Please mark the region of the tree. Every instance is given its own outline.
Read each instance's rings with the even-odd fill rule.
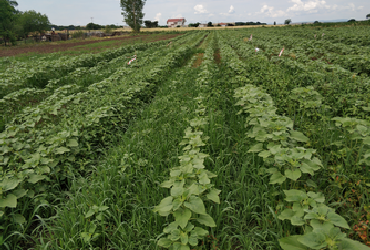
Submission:
[[[31,33],[38,32],[40,36],[45,30],[49,30],[50,28],[50,24],[49,19],[47,16],[33,10],[29,10],[29,11],[19,13],[18,18],[16,22],[15,30],[19,36],[23,37],[27,37],[29,33]],[[25,41],[26,43],[26,38]]]
[[[288,25],[293,21],[290,19],[286,19],[288,20],[285,20],[284,24],[287,25]]]
[[[15,34],[13,29],[14,27],[14,21],[16,20],[17,16],[17,12],[14,7],[18,5],[16,1],[2,0],[0,0],[0,36],[4,38],[3,39],[6,45],[7,40],[12,41],[10,42],[15,43]]]
[[[276,25],[276,21],[274,21],[274,25]]]
[[[40,36],[43,32],[44,32],[49,29],[50,25],[50,23],[47,16],[33,10],[32,10],[24,12],[20,16],[18,22],[23,28],[23,36],[25,36],[26,37],[29,33],[38,32]]]
[[[213,27],[213,26],[212,22],[208,22],[207,26],[209,27]]]
[[[89,30],[98,30],[102,27],[100,25],[92,23],[89,23],[86,25],[86,29]]]
[[[143,22],[144,12],[143,14],[142,10],[146,2],[146,0],[120,0],[120,5],[122,9],[122,14],[124,18],[124,21],[131,27],[134,32],[140,32],[140,29]]]
[[[366,19],[370,19],[370,13],[366,15]]]
[[[198,22],[196,23],[191,23],[187,26],[192,27],[197,27],[201,24]]]
[[[104,33],[106,34],[110,34],[112,31],[112,27],[110,25],[106,25],[105,28]]]
[[[157,27],[158,27],[158,21],[153,22],[148,20],[144,22],[146,27],[148,28]]]

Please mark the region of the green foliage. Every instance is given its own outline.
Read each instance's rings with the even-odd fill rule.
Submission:
[[[196,23],[191,23],[187,26],[192,27],[199,27],[200,23],[198,22]]]
[[[104,30],[105,34],[110,34],[112,32],[112,28],[108,25],[106,25]]]
[[[175,220],[167,227],[163,231],[170,234],[167,238],[162,238],[158,241],[158,245],[167,248],[180,246],[197,246],[199,240],[208,235],[209,232],[199,227],[195,227],[190,221],[191,220],[207,227],[216,227],[215,222],[206,212],[203,200],[207,199],[216,203],[220,202],[218,195],[221,191],[214,188],[209,179],[217,177],[205,168],[203,160],[209,156],[199,151],[209,137],[204,136],[201,128],[207,124],[207,120],[203,113],[205,108],[202,103],[202,97],[198,97],[198,116],[189,121],[191,126],[186,129],[184,138],[180,145],[183,145],[184,154],[179,157],[180,161],[180,167],[171,168],[170,172],[171,178],[162,183],[160,187],[170,188],[171,196],[163,199],[160,204],[153,209],[154,212],[158,212],[160,216],[168,216],[172,214]]]
[[[137,45],[103,54],[83,56],[86,65],[71,57],[48,59],[37,58],[37,62],[16,62],[10,57],[0,68],[2,93],[9,92],[0,102],[6,115],[6,128],[0,137],[1,188],[0,215],[3,229],[0,236],[1,247],[20,249],[24,246],[40,249],[153,249],[162,247],[176,249],[366,249],[360,241],[368,242],[366,231],[369,212],[368,190],[369,184],[369,107],[368,27],[319,28],[295,26],[290,28],[254,29],[252,43],[242,42],[246,31],[193,32],[171,40],[147,45]],[[137,60],[127,64],[135,53]],[[285,50],[282,56],[278,56],[283,46]]]
[[[158,213],[162,216],[169,216],[171,213],[175,220],[162,230],[168,234],[167,238],[162,238],[158,241],[158,245],[165,248],[176,249],[190,249],[189,244],[192,248],[198,246],[199,241],[210,233],[200,227],[193,226],[195,223],[209,227],[217,227],[212,217],[206,213],[206,209],[204,204],[204,200],[208,200],[214,203],[220,203],[219,195],[221,191],[213,187],[211,183],[211,179],[217,176],[205,169],[204,160],[210,156],[200,152],[201,148],[205,145],[209,137],[203,135],[203,129],[208,123],[208,117],[205,113],[204,97],[200,96],[196,98],[198,104],[195,111],[195,117],[189,121],[190,126],[184,131],[185,135],[180,145],[183,146],[184,153],[179,157],[181,166],[170,168],[170,178],[162,183],[160,187],[170,188],[170,196],[161,200],[159,205],[154,207],[153,211]],[[200,72],[198,82],[200,88],[207,88],[205,81],[208,70],[205,75]],[[209,55],[214,50],[210,48],[207,52],[209,59]],[[204,69],[207,70],[207,63]]]
[[[16,1],[0,0],[0,35],[3,39],[5,42],[5,46],[8,40],[14,44],[15,43],[14,20],[15,22],[17,16],[16,14],[17,12],[14,7],[18,5]]]
[[[86,29],[90,31],[91,30],[99,30],[103,27],[105,27],[98,24],[93,23],[89,23],[86,25]]]
[[[191,51],[187,45],[173,52],[163,59],[161,63],[153,68],[153,64],[148,66],[143,72],[147,74],[137,74],[136,81],[133,76],[139,67],[145,65],[149,61],[154,62],[159,54],[151,53],[149,57],[142,56],[139,65],[127,65],[127,60],[122,64],[127,66],[123,67],[114,74],[102,81],[89,86],[87,91],[78,93],[79,87],[75,85],[71,85],[59,88],[46,101],[39,105],[36,112],[42,115],[49,125],[39,123],[41,116],[35,119],[31,119],[36,109],[31,108],[18,117],[32,127],[37,128],[31,131],[22,129],[25,125],[20,120],[9,126],[1,135],[1,162],[5,177],[1,181],[2,188],[3,219],[4,223],[11,223],[9,207],[14,208],[20,201],[27,202],[22,196],[18,197],[14,194],[24,189],[31,191],[45,193],[45,188],[39,189],[42,185],[56,179],[62,183],[72,174],[88,171],[85,167],[96,153],[92,148],[97,141],[105,142],[104,138],[108,136],[106,127],[124,126],[136,113],[138,109],[151,95],[155,89],[154,85],[161,77],[175,66]],[[8,137],[17,136],[20,147],[17,147],[18,152],[23,152],[25,158],[18,162],[11,157],[16,155],[10,147],[14,141]],[[25,144],[33,144],[33,150],[25,154]],[[76,169],[71,168],[77,158],[80,165]],[[66,126],[70,122],[74,123],[69,131],[65,130]],[[81,237],[90,242],[89,236],[84,233]],[[82,100],[89,101],[88,105],[80,105]],[[31,132],[36,140],[27,139]],[[132,50],[131,46],[127,48],[120,48],[121,51]],[[167,41],[156,42],[157,45],[164,45]],[[145,44],[138,46],[150,47],[154,44]],[[91,233],[91,240],[94,236],[92,229],[86,231]],[[73,109],[77,112],[72,112],[76,117],[72,118],[70,114]],[[15,176],[14,168],[19,167]],[[188,37],[190,42],[193,37]],[[101,91],[103,86],[106,91]],[[41,141],[40,136],[45,137]],[[58,165],[63,162],[64,166]],[[71,167],[65,168],[66,164]],[[37,200],[34,205],[38,205]]]
[[[19,17],[18,21],[19,23],[23,28],[23,36],[27,36],[30,33],[38,32],[40,34],[44,32],[49,29],[50,23],[47,16],[32,10],[30,11],[22,12]]]
[[[130,26],[134,32],[140,32],[140,28],[143,22],[144,13],[142,11],[144,6],[146,2],[146,0],[120,0],[120,5],[122,9],[122,13],[124,20],[124,22]]]
[[[284,249],[321,249],[326,247],[330,249],[341,249],[343,244],[350,241],[338,227],[350,229],[344,218],[335,213],[335,210],[324,205],[325,198],[321,192],[307,192],[294,188],[298,179],[302,179],[304,173],[313,176],[315,171],[323,167],[321,160],[314,156],[316,150],[303,148],[299,143],[306,143],[310,140],[301,133],[293,131],[294,122],[287,117],[276,115],[276,109],[271,97],[258,87],[248,84],[243,87],[237,88],[234,96],[240,100],[236,105],[242,105],[241,113],[247,113],[246,126],[249,130],[246,134],[249,138],[254,138],[258,143],[251,147],[250,152],[258,154],[263,160],[268,169],[261,168],[265,173],[272,174],[270,184],[286,185],[290,183],[291,190],[284,190],[285,201],[294,203],[282,211],[278,218],[282,220],[289,219],[293,226],[305,226],[304,236],[295,236],[281,239],[280,246]],[[295,88],[293,91],[302,108],[307,109],[320,106],[323,97],[310,87],[306,88]],[[239,75],[241,70],[237,64],[229,62],[228,67]],[[231,58],[234,52],[229,49],[224,49],[224,56]],[[238,76],[239,80],[247,82],[247,78],[242,80],[243,76]],[[277,205],[277,212],[281,206]]]
[[[148,28],[158,27],[158,21],[153,21],[153,22],[149,20],[146,20],[145,22],[145,26]]]

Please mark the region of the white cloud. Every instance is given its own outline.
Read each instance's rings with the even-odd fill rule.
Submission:
[[[195,10],[194,14],[205,14],[209,12],[205,9],[204,10],[204,6],[200,4],[197,5],[192,8]]]
[[[220,15],[229,16],[235,13],[235,11],[233,5],[231,5],[228,12],[226,13],[220,13]]]
[[[364,6],[358,6],[357,9],[360,10],[364,9]]]
[[[235,11],[233,5],[231,5],[229,10],[229,14],[231,14],[235,13]]]
[[[154,21],[158,21],[159,22],[161,18],[162,14],[161,13],[157,13],[155,17],[154,16]]]
[[[294,5],[288,8],[287,11],[287,12],[294,11],[292,12],[297,12],[302,11],[310,13],[315,13],[320,9],[328,9],[331,7],[325,3],[327,2],[323,0],[315,0],[307,1],[303,2],[302,0],[292,0],[290,1],[294,3]]]
[[[185,17],[181,14],[174,15],[174,14],[170,17],[173,19],[175,19]]]
[[[257,14],[264,14],[271,17],[279,17],[284,16],[287,14],[284,11],[280,10],[274,10],[274,8],[273,6],[269,6],[265,4],[261,9],[259,13],[258,11]]]
[[[349,6],[352,11],[355,11],[355,5],[352,3],[350,3]]]

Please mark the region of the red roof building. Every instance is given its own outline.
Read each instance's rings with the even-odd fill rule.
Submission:
[[[171,27],[184,26],[186,21],[185,18],[180,18],[176,19],[168,19],[167,23],[168,27]]]

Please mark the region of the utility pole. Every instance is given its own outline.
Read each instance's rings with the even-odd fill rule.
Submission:
[[[93,23],[94,17],[91,17],[91,23]]]

